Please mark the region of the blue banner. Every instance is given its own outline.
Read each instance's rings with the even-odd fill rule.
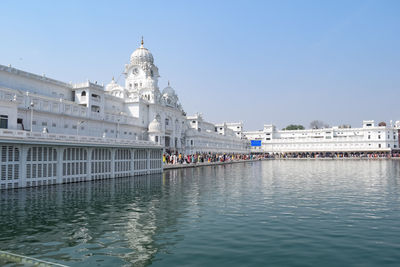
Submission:
[[[261,145],[261,140],[251,140],[251,146],[258,147],[262,146]]]

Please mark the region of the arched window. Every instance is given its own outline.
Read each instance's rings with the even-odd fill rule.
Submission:
[[[86,96],[86,91],[82,91],[81,96]]]

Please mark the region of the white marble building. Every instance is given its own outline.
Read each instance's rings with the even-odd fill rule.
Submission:
[[[178,96],[170,84],[161,91],[158,86],[159,71],[149,50],[145,48],[142,40],[141,46],[134,51],[124,69],[125,81],[123,85],[117,83],[113,78],[109,84],[105,86],[88,81],[76,84],[62,82],[45,76],[26,72],[9,66],[0,65],[0,128],[23,130],[27,131],[121,139],[142,140],[149,140],[161,145],[168,151],[176,151],[185,153],[204,152],[233,152],[244,153],[249,151],[248,141],[241,138],[241,134],[233,134],[229,131],[223,132],[218,131],[215,125],[205,122],[199,115],[187,117],[179,101]],[[197,121],[195,126],[191,121]]]
[[[256,140],[261,141],[261,146],[253,146],[251,151],[256,152],[278,153],[327,152],[333,153],[336,152],[342,153],[349,152],[358,152],[362,153],[373,152],[390,152],[394,150],[399,150],[399,136],[400,122],[398,121],[393,125],[387,125],[383,122],[376,126],[373,120],[363,121],[363,126],[360,128],[342,128],[336,127],[320,129],[292,130],[277,130],[275,126],[271,125],[264,125],[264,129],[260,131],[252,131],[244,132],[244,135],[250,140]]]
[[[216,153],[225,152],[241,153],[249,151],[249,144],[248,140],[242,138],[231,129],[226,126],[226,123],[222,124],[214,124],[204,121],[201,114],[198,113],[193,116],[188,116],[187,119],[189,128],[186,132],[186,138],[185,149],[188,153],[203,152],[212,152]],[[239,126],[242,123],[238,123]]]

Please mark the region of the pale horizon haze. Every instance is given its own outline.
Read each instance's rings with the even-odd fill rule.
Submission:
[[[105,84],[109,83],[114,75],[120,84],[124,83],[122,72],[131,54],[140,44],[141,37],[144,36],[144,46],[152,52],[161,75],[159,82],[160,91],[167,86],[168,79],[176,91],[187,114],[202,113],[206,120],[214,123],[244,121],[246,131],[262,129],[264,124],[275,124],[279,129],[291,124],[303,124],[307,129],[311,120],[321,120],[330,125],[350,124],[354,127],[361,126],[362,120],[372,119],[379,123],[400,120],[399,98],[400,78],[400,1],[146,1],[16,1],[2,0],[0,4],[0,64],[17,68],[66,82],[96,81]]]

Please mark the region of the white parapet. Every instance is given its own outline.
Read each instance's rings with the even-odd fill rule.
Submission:
[[[0,189],[6,189],[86,181],[158,173],[162,173],[162,147],[151,142],[135,140],[102,138],[56,134],[52,134],[0,129]]]

